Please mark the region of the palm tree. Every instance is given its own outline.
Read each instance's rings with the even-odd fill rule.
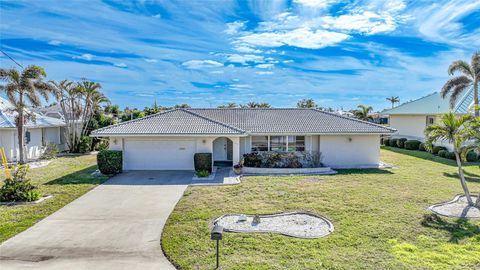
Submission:
[[[369,121],[373,120],[373,117],[369,114],[372,112],[373,108],[370,106],[358,105],[357,108],[359,109],[354,111],[354,116],[360,120]]]
[[[38,94],[40,94],[48,102],[48,95],[51,90],[50,86],[42,80],[47,76],[45,72],[41,67],[32,65],[25,68],[21,73],[15,69],[0,69],[0,79],[8,82],[4,85],[0,85],[0,90],[5,92],[9,100],[14,107],[13,111],[17,113],[16,120],[16,124],[18,137],[19,153],[19,158],[18,162],[21,164],[26,164],[25,145],[25,130],[24,126],[27,120],[31,119],[34,121],[31,114],[26,111],[29,102],[29,104],[34,107],[41,106],[41,100]]]
[[[478,85],[480,80],[480,52],[475,52],[472,56],[470,64],[462,60],[458,60],[454,62],[449,66],[448,71],[449,75],[453,75],[458,72],[462,73],[464,75],[457,76],[447,81],[443,87],[442,86],[441,94],[444,99],[450,93],[450,107],[453,108],[454,107],[459,96],[467,89],[473,86],[474,92],[474,109],[476,117],[480,116],[479,107],[478,89]]]
[[[239,106],[235,103],[227,103],[226,105],[221,105],[217,107],[219,108],[236,108]]]
[[[461,158],[460,157],[462,144],[467,140],[471,138],[471,128],[473,117],[470,115],[455,116],[454,112],[450,112],[443,115],[438,123],[430,125],[425,129],[426,141],[426,145],[427,149],[432,149],[433,143],[439,140],[446,140],[453,144],[453,149],[456,159],[460,181],[465,195],[469,205],[472,206],[478,206],[480,202],[480,195],[475,204],[473,203],[464,175]]]
[[[297,102],[297,108],[316,108],[317,106],[313,99],[302,99]]]
[[[397,96],[392,96],[385,99],[389,101],[390,101],[392,105],[392,108],[394,108],[394,104],[397,103],[401,102],[400,101],[399,97]]]

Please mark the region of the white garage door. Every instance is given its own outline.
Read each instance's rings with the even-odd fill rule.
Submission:
[[[175,140],[125,140],[124,157],[124,170],[194,170],[194,166],[193,157],[195,153],[195,141]]]

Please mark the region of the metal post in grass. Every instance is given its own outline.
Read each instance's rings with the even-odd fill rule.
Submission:
[[[211,236],[211,240],[216,240],[216,269],[220,268],[219,267],[219,240],[222,240],[223,228],[222,226],[215,224],[214,228],[212,229]]]

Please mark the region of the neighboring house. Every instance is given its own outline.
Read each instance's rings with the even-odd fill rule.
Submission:
[[[110,138],[110,149],[123,151],[123,170],[194,170],[193,155],[200,152],[213,153],[213,162],[222,162],[229,161],[234,164],[238,164],[244,154],[254,151],[302,151],[321,152],[323,165],[337,168],[364,167],[378,167],[380,152],[380,135],[394,133],[393,129],[347,117],[314,109],[259,109],[234,108],[230,109],[175,109],[145,117],[113,125],[93,131],[91,136]]]
[[[403,137],[409,139],[416,139],[422,141],[426,140],[425,139],[424,131],[427,126],[436,122],[441,115],[450,111],[449,100],[448,96],[445,99],[441,97],[440,93],[434,93],[416,100],[404,103],[392,109],[384,110],[381,114],[389,117],[389,125],[398,131],[391,137]],[[470,113],[473,106],[473,88],[459,98],[455,106],[452,111],[460,115]]]
[[[54,104],[56,105],[51,105],[47,107],[31,108],[32,111],[42,115],[50,117],[64,120],[64,116],[61,108],[59,104]]]
[[[31,113],[36,117],[36,122],[28,121],[25,126],[26,130],[25,134],[26,150],[27,158],[32,159],[38,158],[42,153],[44,147],[49,143],[54,143],[58,146],[59,150],[65,150],[64,130],[65,124],[63,120],[45,116],[29,111]],[[4,147],[8,161],[16,161],[19,154],[17,130],[15,123],[16,113],[12,110],[13,106],[9,101],[1,97],[0,98],[0,147]]]

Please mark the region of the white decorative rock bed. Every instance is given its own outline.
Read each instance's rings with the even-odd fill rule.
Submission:
[[[284,213],[268,215],[260,215],[260,223],[253,223],[254,215],[243,215],[247,219],[244,221],[239,221],[242,215],[238,214],[223,215],[213,222],[223,227],[225,232],[252,233],[276,233],[288,236],[300,238],[318,238],[323,237],[333,232],[334,228],[333,224],[326,218],[316,214],[301,212],[294,212],[290,213]]]
[[[465,195],[457,195],[453,200],[433,205],[429,207],[430,210],[437,214],[449,217],[466,218],[480,218],[480,209],[475,207],[469,206],[466,199]],[[472,199],[475,203],[477,197],[472,195]]]
[[[283,175],[300,174],[336,174],[337,172],[333,170],[329,167],[305,168],[268,168],[248,167],[242,167],[242,174],[247,175],[251,175],[274,174]]]

